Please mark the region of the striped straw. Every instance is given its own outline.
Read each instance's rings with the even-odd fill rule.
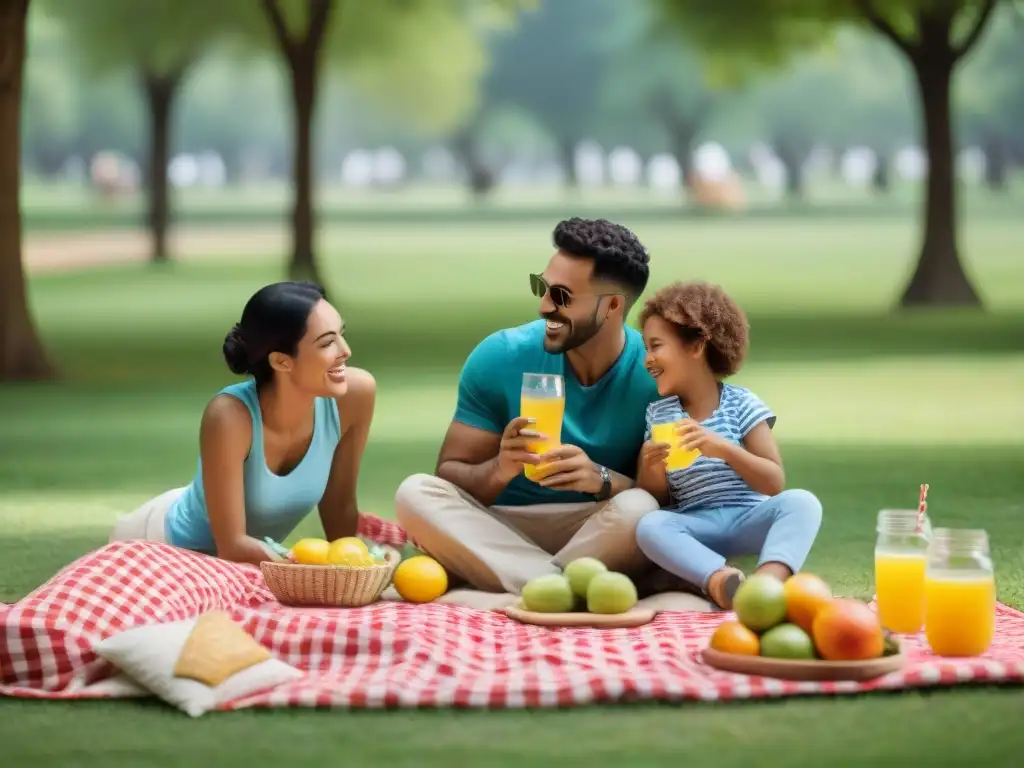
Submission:
[[[917,513],[917,519],[916,523],[917,527],[917,532],[919,533],[923,530],[924,519],[927,509],[927,496],[929,488],[929,484],[922,484],[920,487],[919,502]]]

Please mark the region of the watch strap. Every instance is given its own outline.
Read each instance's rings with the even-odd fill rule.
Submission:
[[[598,470],[602,480],[601,488],[597,496],[597,501],[603,501],[608,500],[611,496],[611,474],[607,467],[598,464]]]

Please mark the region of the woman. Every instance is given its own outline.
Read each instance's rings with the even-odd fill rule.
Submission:
[[[373,414],[376,382],[368,372],[346,366],[351,352],[343,336],[344,325],[336,309],[324,299],[323,289],[311,283],[283,282],[264,286],[250,298],[237,325],[226,335],[222,352],[232,373],[251,375],[249,380],[223,388],[209,403],[201,419],[199,469],[190,485],[163,493],[117,521],[110,541],[140,539],[159,541],[233,561],[257,564],[266,559],[279,559],[262,541],[265,536],[282,542],[316,505],[328,540],[356,534],[358,516],[356,481]]]

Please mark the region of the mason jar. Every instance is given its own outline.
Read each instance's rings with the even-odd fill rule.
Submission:
[[[879,511],[877,520],[875,554],[875,588],[877,609],[881,625],[892,632],[911,634],[920,632],[924,623],[924,599],[927,551],[931,535],[931,523],[926,513],[919,521],[919,512],[915,510],[889,509]]]
[[[943,657],[975,657],[984,654],[991,644],[995,629],[996,595],[993,567],[986,530],[981,529],[936,528],[928,548],[925,593],[925,635],[932,652]]]

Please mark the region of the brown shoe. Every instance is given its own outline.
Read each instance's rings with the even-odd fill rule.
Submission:
[[[742,571],[730,566],[726,566],[713,573],[708,582],[707,595],[713,603],[723,610],[732,610],[733,599],[738,589],[745,577]]]

